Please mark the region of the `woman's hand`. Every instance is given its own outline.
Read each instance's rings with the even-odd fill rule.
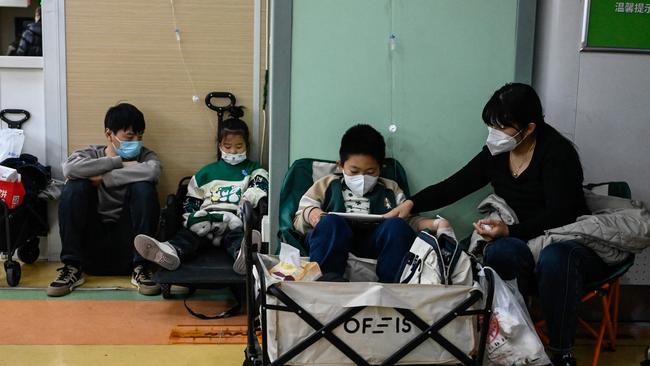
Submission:
[[[440,229],[444,230],[445,229],[452,228],[448,220],[440,218],[435,219],[424,219],[418,222],[418,232],[426,229],[430,230],[435,233]]]
[[[473,225],[478,234],[485,238],[486,240],[491,241],[501,237],[509,236],[509,229],[507,225],[501,220],[488,219],[483,219],[473,224]]]
[[[316,227],[316,226],[320,220],[324,212],[322,209],[315,207],[309,211],[309,222],[312,227]]]
[[[385,218],[390,218],[397,217],[402,218],[404,219],[409,217],[414,204],[412,200],[407,200],[398,205],[398,206],[382,216]]]

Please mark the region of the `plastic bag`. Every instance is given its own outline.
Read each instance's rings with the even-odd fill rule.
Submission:
[[[16,158],[20,156],[22,149],[24,141],[24,134],[23,130],[19,129],[0,129],[0,163],[6,159],[11,158]]]
[[[14,209],[21,205],[23,201],[26,192],[24,187],[21,181],[21,177],[18,173],[17,179],[14,181],[10,181],[0,180],[0,200],[6,204],[9,209]]]
[[[515,286],[508,285],[498,275],[495,271],[488,267],[484,267],[479,273],[479,280],[482,288],[487,292],[487,285],[484,271],[490,270],[494,275],[494,293],[492,307],[492,314],[486,348],[487,365],[550,365],[550,360],[545,352],[544,347],[535,330],[534,325],[527,311],[523,298]]]

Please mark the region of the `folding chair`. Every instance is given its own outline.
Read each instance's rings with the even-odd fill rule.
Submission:
[[[599,298],[602,306],[602,317],[597,331],[582,318],[578,317],[578,324],[591,336],[596,340],[595,347],[592,359],[592,366],[597,366],[600,354],[603,344],[607,350],[615,351],[616,340],[618,329],[618,321],[620,297],[620,281],[622,276],[631,268],[634,263],[634,255],[630,255],[626,261],[616,266],[613,266],[609,275],[605,279],[587,284],[585,287],[587,290],[580,301],[584,303],[594,298]],[[536,323],[536,329],[541,339],[545,344],[549,344],[549,338],[544,332],[545,323],[543,320]],[[604,338],[607,332],[607,339]]]
[[[494,286],[491,272],[487,270],[488,289],[484,292],[477,287],[420,285],[384,284],[369,282],[334,283],[322,282],[279,282],[269,275],[268,270],[278,258],[259,253],[249,246],[252,230],[247,224],[252,213],[250,206],[244,206],[245,239],[244,246],[248,268],[246,278],[248,318],[248,343],[245,353],[244,365],[273,365],[314,363],[367,365],[374,364],[386,365],[416,363],[433,364],[437,361],[460,363],[466,365],[482,365],[489,328]],[[303,255],[308,254],[301,237],[292,229],[293,217],[298,207],[298,201],[315,180],[336,170],[335,162],[301,158],[291,166],[285,178],[280,196],[280,226],[279,239],[300,249]],[[397,181],[404,190],[408,190],[405,173],[399,162],[389,159],[382,170],[382,176]],[[352,299],[342,306],[337,299],[330,298],[331,294],[359,294],[365,291],[374,292],[379,302],[395,303],[399,306],[368,304],[365,299]],[[400,334],[394,338],[396,342],[380,342],[388,336],[389,329]],[[408,303],[419,299],[428,307],[423,309]],[[482,319],[477,336],[476,328],[478,317]],[[436,359],[421,359],[428,352]],[[261,331],[261,343],[256,333],[258,326]],[[431,303],[426,296],[437,296]]]
[[[614,351],[618,332],[618,321],[620,297],[620,281],[622,277],[634,264],[635,256],[630,254],[624,262],[610,267],[608,275],[603,279],[585,285],[585,293],[579,302],[584,303],[595,298],[599,298],[601,302],[602,316],[599,326],[597,330],[580,317],[578,317],[578,324],[591,336],[596,340],[595,347],[592,359],[592,366],[597,366],[600,353],[604,345],[606,349]],[[601,194],[623,198],[627,199],[631,199],[631,192],[628,184],[624,182],[611,182],[607,183],[589,184],[584,187],[590,190],[599,190]],[[544,344],[549,344],[549,337],[544,333],[545,321],[541,320],[535,324],[537,332]],[[607,332],[607,339],[604,337]]]
[[[295,161],[288,170],[283,183],[280,195],[279,230],[278,235],[279,240],[300,249],[302,255],[308,255],[308,250],[304,247],[302,235],[293,229],[293,221],[295,213],[298,209],[299,202],[302,196],[311,186],[315,181],[329,174],[340,172],[335,162],[333,161],[304,158]],[[396,160],[388,157],[382,166],[381,177],[393,180],[397,183],[407,196],[409,195],[409,188],[406,173],[401,164]]]

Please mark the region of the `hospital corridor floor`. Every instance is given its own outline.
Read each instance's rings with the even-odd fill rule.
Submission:
[[[219,320],[201,320],[191,316],[183,306],[183,293],[176,293],[173,299],[164,299],[160,296],[142,296],[131,286],[129,277],[86,277],[86,283],[69,295],[59,298],[47,298],[45,289],[54,276],[60,263],[40,261],[30,265],[22,265],[22,280],[17,288],[7,288],[4,271],[0,271],[0,305],[2,321],[0,336],[0,366],[109,365],[153,365],[166,366],[241,365],[243,360],[244,338],[246,319],[243,315]],[[645,347],[650,346],[650,327],[623,325],[616,352],[602,352],[599,365],[639,366],[644,357]],[[200,290],[187,301],[194,309],[207,314],[215,314],[228,308],[232,301],[230,293],[224,290]],[[576,352],[579,364],[590,364],[593,341],[579,336]]]

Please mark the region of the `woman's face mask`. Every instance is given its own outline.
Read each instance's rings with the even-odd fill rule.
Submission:
[[[115,144],[113,144],[115,151],[118,155],[124,159],[128,160],[136,158],[140,153],[142,146],[142,141],[138,140],[128,141],[123,141],[119,139],[115,134],[114,137],[119,143],[119,147],[115,147]]]
[[[378,180],[378,176],[366,175],[348,175],[344,173],[344,178],[346,186],[358,197],[363,197],[367,193],[373,189],[376,184]]]
[[[496,155],[514,150],[519,144],[523,139],[518,142],[515,137],[521,133],[523,129],[519,130],[515,135],[511,136],[504,132],[500,130],[490,127],[488,127],[488,136],[486,142],[487,147],[493,156]]]

